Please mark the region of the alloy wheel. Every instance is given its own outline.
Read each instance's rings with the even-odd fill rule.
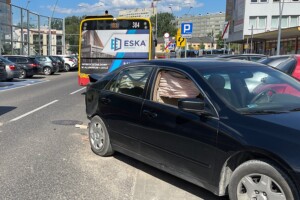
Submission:
[[[244,176],[240,181],[237,188],[237,194],[238,200],[287,200],[282,188],[280,186],[277,182],[268,176],[267,175],[259,174],[249,174],[251,175]]]
[[[98,150],[102,148],[104,144],[105,138],[105,134],[102,126],[99,122],[95,122],[91,124],[90,135],[91,144],[92,144],[94,148]]]

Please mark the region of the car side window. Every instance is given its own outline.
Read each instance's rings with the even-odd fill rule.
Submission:
[[[26,58],[18,58],[17,62],[20,63],[27,63],[28,62]]]
[[[174,106],[178,107],[178,100],[182,98],[195,98],[202,97],[200,91],[197,87],[195,83],[185,75],[181,73],[173,71],[165,70],[161,70],[158,74],[156,79],[152,96],[152,100],[157,102]]]
[[[108,90],[115,92],[129,95],[138,97],[142,97],[146,84],[152,70],[152,68],[150,67],[136,67],[132,68],[127,68],[121,71],[118,76],[115,77],[110,84],[108,88]]]

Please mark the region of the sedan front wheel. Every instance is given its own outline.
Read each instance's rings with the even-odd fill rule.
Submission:
[[[229,184],[229,195],[231,200],[256,200],[260,199],[267,200],[299,200],[298,194],[296,189],[293,183],[289,177],[281,170],[275,166],[269,163],[263,161],[257,160],[251,160],[242,164],[233,172],[231,180]]]
[[[95,153],[101,156],[109,156],[113,154],[113,150],[112,149],[108,132],[104,123],[100,117],[98,116],[94,116],[91,121],[89,127],[89,139],[91,147],[91,148],[93,151]]]

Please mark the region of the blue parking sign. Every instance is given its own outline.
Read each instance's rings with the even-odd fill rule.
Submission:
[[[190,23],[182,23],[181,26],[181,35],[187,35],[192,34],[193,26],[193,24],[189,22]]]

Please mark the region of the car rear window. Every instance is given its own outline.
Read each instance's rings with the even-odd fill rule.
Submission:
[[[282,71],[288,74],[292,74],[293,71],[296,65],[296,60],[293,58],[289,58],[291,59],[288,59],[277,66],[275,67]]]

